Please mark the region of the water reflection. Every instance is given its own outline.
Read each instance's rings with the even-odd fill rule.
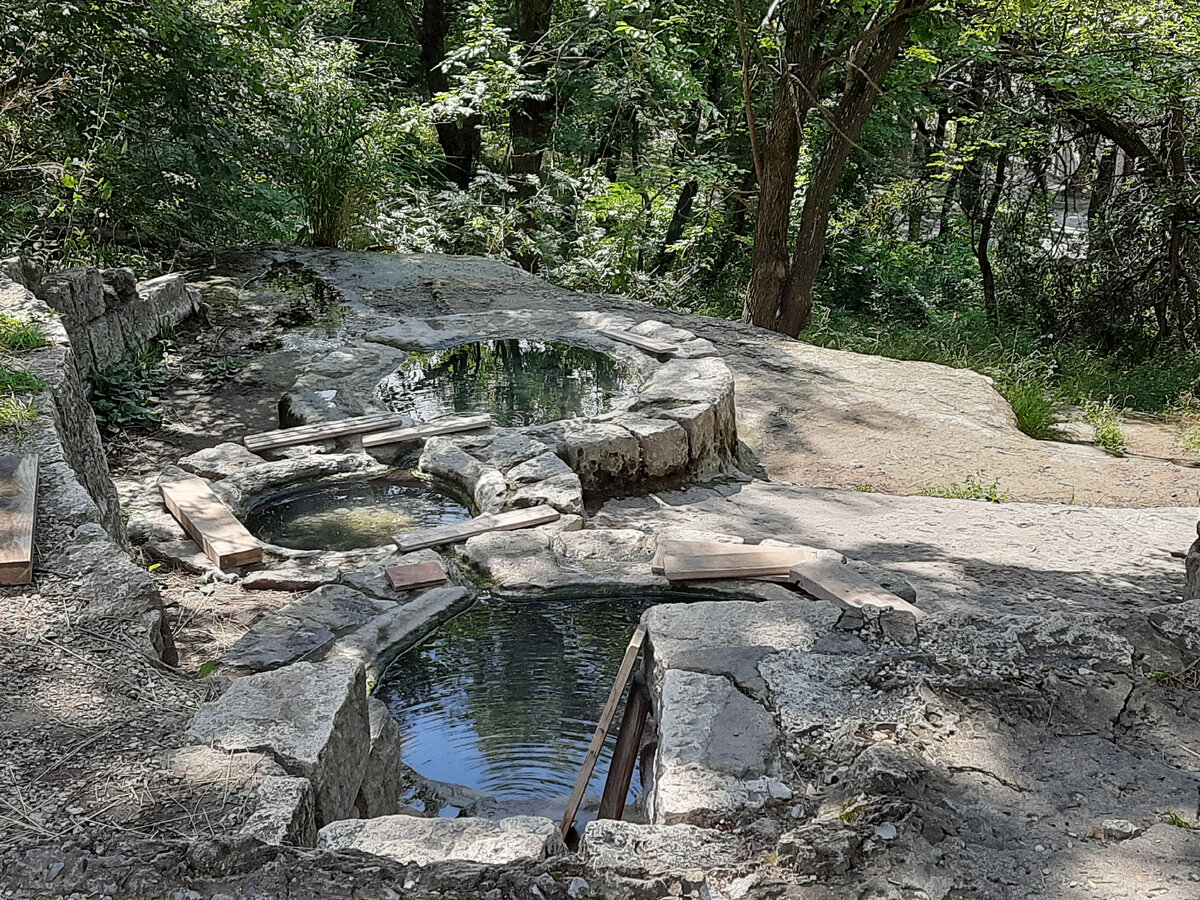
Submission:
[[[385,672],[374,695],[386,703],[401,727],[404,761],[426,778],[463,785],[489,793],[501,801],[545,801],[558,814],[573,786],[626,647],[641,614],[655,600],[641,597],[525,602],[482,601],[397,660]],[[606,745],[587,791],[601,793],[611,757],[611,739]],[[629,800],[641,791],[636,773]]]
[[[302,550],[322,549],[340,551],[379,546],[391,541],[393,535],[469,519],[471,514],[465,505],[435,485],[401,471],[381,476],[327,480],[295,487],[262,499],[251,508],[246,519],[247,529],[260,538],[275,545]]]
[[[497,425],[519,427],[575,417],[596,415],[610,410],[614,399],[637,387],[637,373],[606,354],[565,344],[513,339],[461,344],[445,350],[411,354],[409,360],[379,387],[380,398],[396,411],[412,416],[416,422],[426,422],[450,414],[490,413]]]

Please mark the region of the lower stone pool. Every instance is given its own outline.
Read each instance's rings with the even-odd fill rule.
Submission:
[[[250,531],[264,541],[291,549],[343,551],[384,545],[392,541],[393,535],[470,519],[471,511],[448,490],[402,469],[377,476],[327,479],[291,487],[255,500],[248,511],[245,524]]]
[[[424,779],[463,786],[491,796],[470,812],[493,817],[517,814],[562,815],[631,635],[643,611],[664,597],[627,596],[562,600],[482,600],[397,659],[384,672],[373,696],[385,702],[401,728],[403,761]],[[615,734],[623,710],[619,709],[586,793],[599,798],[607,776]],[[626,803],[634,801],[642,789],[636,769]],[[595,816],[594,805],[586,803],[577,820],[582,822]],[[458,814],[453,805],[441,814]]]

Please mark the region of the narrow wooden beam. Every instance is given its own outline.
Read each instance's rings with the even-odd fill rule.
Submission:
[[[561,514],[552,507],[543,505],[503,513],[485,514],[463,522],[434,527],[406,534],[398,535],[393,538],[400,552],[407,552],[465,541],[470,537],[494,531],[519,529],[551,523],[561,518]]]
[[[677,353],[679,349],[678,345],[618,329],[599,329],[599,333],[612,340],[627,344],[652,355],[666,355]]]
[[[435,561],[428,561],[419,563],[386,567],[384,571],[387,579],[393,589],[402,590],[409,590],[441,584],[447,582],[447,575],[441,564]]]
[[[640,673],[635,672],[618,732],[616,742],[597,816],[600,819],[621,819],[637,759],[645,724],[651,710],[651,700],[648,687]]]
[[[443,420],[426,424],[363,435],[362,442],[364,449],[383,445],[420,440],[438,435],[477,430],[490,427],[492,423],[491,415],[483,415]]]
[[[570,831],[597,761],[613,717],[642,645],[646,633],[644,625],[639,624],[633,633],[618,671],[615,682],[598,722],[596,731],[589,746],[579,775],[568,801],[561,827],[561,833],[565,838]]]
[[[804,591],[819,599],[827,600],[847,607],[860,608],[867,605],[885,607],[905,611],[919,618],[924,615],[924,611],[900,597],[888,591],[836,560],[818,558],[791,568],[790,574],[793,581]]]
[[[404,424],[406,418],[399,413],[385,412],[270,431],[247,436],[243,439],[245,446],[254,453],[289,446],[393,428]]]
[[[160,483],[160,492],[168,509],[212,561],[221,569],[243,565],[261,560],[263,552],[261,545],[219,500],[205,481],[197,477],[182,479]]]
[[[38,473],[38,454],[0,456],[0,584],[9,585],[29,584],[32,580],[32,559]]]

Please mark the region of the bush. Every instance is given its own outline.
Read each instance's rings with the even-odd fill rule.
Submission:
[[[1111,396],[1102,402],[1088,400],[1083,403],[1083,416],[1085,421],[1092,425],[1094,432],[1093,443],[1117,455],[1124,455],[1127,449],[1126,439],[1123,430],[1122,411],[1116,407]]]
[[[130,360],[116,363],[91,374],[91,404],[98,422],[105,431],[114,434],[126,428],[154,428],[160,426],[162,417],[158,392],[171,377],[163,358],[166,345],[161,341],[154,341]]]

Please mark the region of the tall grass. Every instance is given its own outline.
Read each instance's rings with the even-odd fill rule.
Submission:
[[[1182,397],[1200,393],[1200,356],[1193,354],[1160,355],[1135,359],[1098,353],[1080,342],[1060,341],[1028,331],[995,332],[979,314],[938,316],[922,327],[823,310],[801,338],[819,345],[906,360],[928,361],[958,368],[969,368],[994,378],[998,391],[1010,402],[1023,431],[1038,439],[1048,437],[1061,405],[1091,403],[1147,412],[1171,412]]]

